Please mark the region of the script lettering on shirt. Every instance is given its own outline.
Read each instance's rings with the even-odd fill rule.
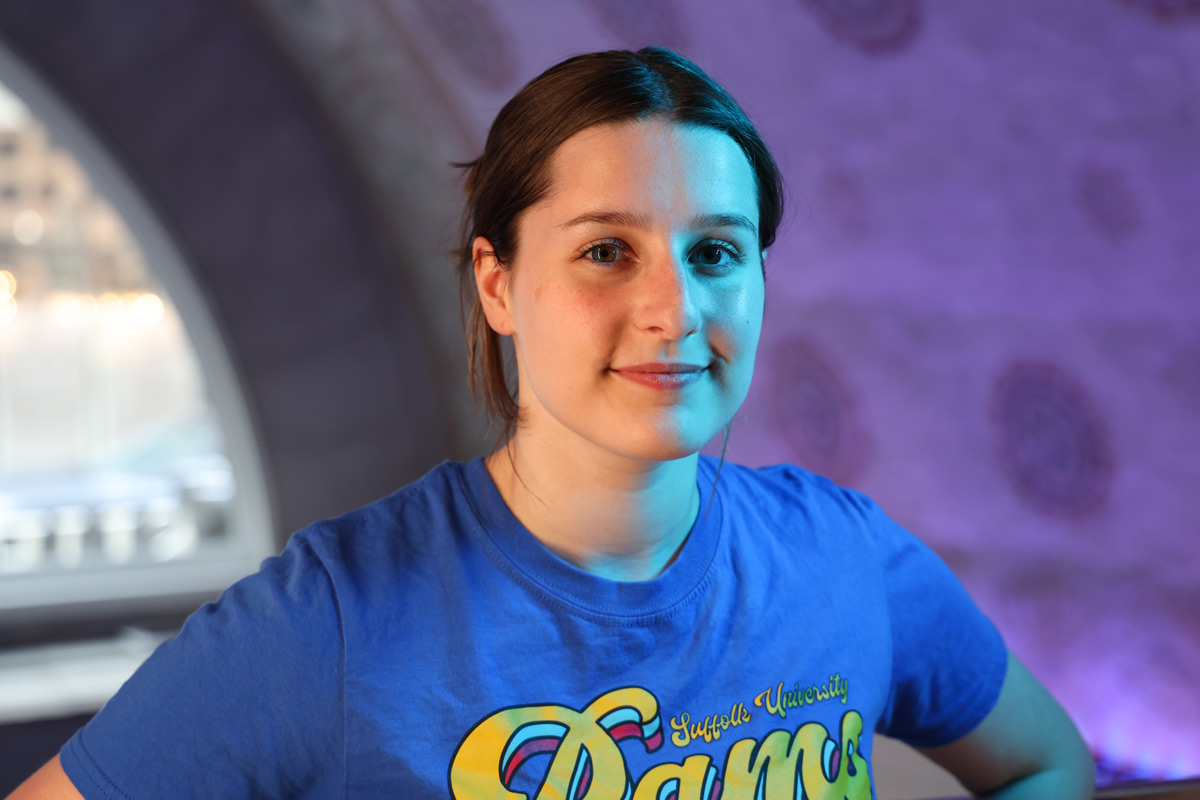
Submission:
[[[642,687],[625,687],[604,693],[580,710],[553,704],[509,707],[493,713],[474,726],[457,746],[448,775],[452,796],[458,800],[525,800],[528,795],[512,790],[518,770],[534,755],[548,754],[550,759],[533,800],[659,800],[664,797],[691,800],[871,800],[869,766],[859,749],[864,724],[857,710],[844,711],[833,734],[817,721],[804,722],[793,731],[774,729],[758,739],[749,736],[731,744],[720,769],[709,754],[694,754],[680,761],[655,764],[633,782],[619,743],[636,741],[650,754],[664,745],[658,699]],[[671,720],[673,743],[717,740],[722,731],[749,721],[751,712],[738,702],[728,715],[708,715],[702,723],[692,723],[686,712]],[[778,687],[771,705],[786,711]],[[841,692],[827,696],[845,698],[845,680],[840,681]]]
[[[710,742],[721,737],[723,731],[750,721],[752,717],[743,703],[736,703],[728,714],[713,714],[706,717],[701,721],[693,723],[689,713],[684,712],[678,717],[672,717],[669,723],[674,732],[671,737],[672,743],[679,747],[685,747],[694,739],[702,739],[706,742]]]
[[[765,708],[771,714],[785,718],[789,709],[793,709],[832,699],[839,699],[843,705],[847,703],[848,695],[848,681],[839,674],[830,676],[828,684],[801,687],[797,681],[792,689],[785,691],[783,682],[762,692],[754,698],[754,706]]]

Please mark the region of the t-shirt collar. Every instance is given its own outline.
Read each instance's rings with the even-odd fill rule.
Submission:
[[[697,481],[700,497],[698,516],[675,560],[655,579],[635,582],[618,581],[593,575],[574,566],[550,551],[519,522],[502,499],[481,456],[464,464],[460,473],[461,486],[484,536],[484,544],[503,569],[536,590],[547,593],[580,612],[629,620],[667,613],[700,592],[709,573],[720,539],[723,511],[720,491],[713,493],[713,479],[718,461],[702,454],[698,461]]]

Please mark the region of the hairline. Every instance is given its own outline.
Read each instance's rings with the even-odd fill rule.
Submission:
[[[762,189],[754,157],[729,130],[707,122],[689,119],[680,116],[678,107],[665,109],[644,110],[625,116],[597,121],[573,131],[558,142],[542,163],[540,178],[544,188],[534,200],[515,214],[513,220],[513,241],[509,256],[514,259],[520,247],[519,227],[527,211],[550,200],[557,192],[556,184],[551,175],[554,159],[566,142],[585,131],[608,126],[630,126],[642,122],[664,122],[686,128],[694,128],[714,131],[727,137],[742,154],[750,169],[760,226],[762,221],[761,217]],[[762,240],[759,224],[732,225],[731,227],[746,227],[754,236],[760,248]],[[744,216],[731,214],[697,215],[712,216],[741,217],[745,220]],[[557,226],[565,229],[569,224]],[[695,227],[710,227],[704,224]]]

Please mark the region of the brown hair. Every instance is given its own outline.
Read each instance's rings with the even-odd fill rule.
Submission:
[[[510,388],[500,336],[488,324],[475,287],[472,243],[479,235],[489,240],[499,265],[509,270],[517,250],[516,231],[519,214],[544,198],[549,188],[548,164],[554,151],[573,134],[595,125],[655,118],[712,128],[727,134],[744,152],[755,175],[758,198],[760,250],[772,245],[782,215],[783,197],[782,179],[774,160],[752,123],[728,93],[693,63],[666,48],[650,47],[635,52],[620,50],[583,54],[556,64],[529,83],[502,108],[491,127],[483,152],[475,161],[455,165],[467,171],[465,185],[467,197],[457,262],[464,330],[467,342],[471,393],[479,400],[481,394],[490,418],[502,423],[502,441],[511,434],[520,417],[514,388]]]

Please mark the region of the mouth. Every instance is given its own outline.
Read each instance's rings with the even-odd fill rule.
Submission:
[[[681,390],[699,381],[707,371],[707,367],[693,364],[673,363],[659,363],[655,362],[610,369],[618,376],[636,384],[659,390]]]

